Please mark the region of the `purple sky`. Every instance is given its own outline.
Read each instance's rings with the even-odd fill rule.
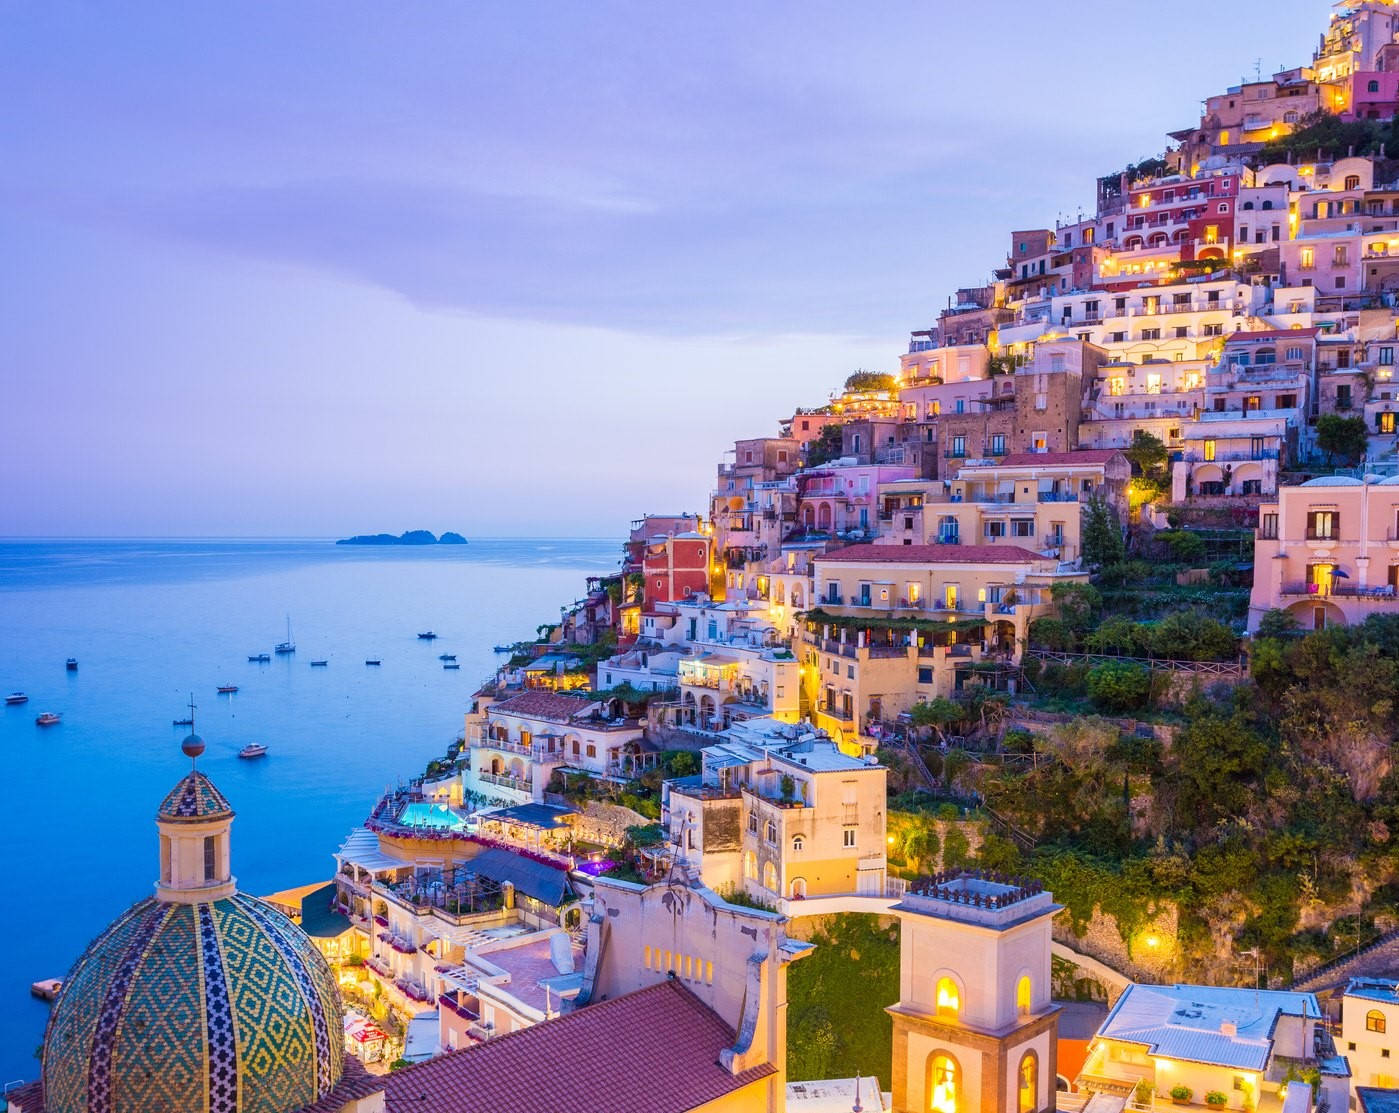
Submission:
[[[1041,226],[1092,205],[1093,177],[1162,149],[1165,131],[1193,123],[1202,98],[1254,71],[1305,62],[1330,9],[1323,0],[1246,0],[1203,7],[1079,0],[1069,3],[582,3],[99,5],[0,3],[0,535],[322,535],[422,527],[476,534],[615,534],[638,513],[701,508],[720,452],[736,437],[769,433],[794,404],[819,404],[854,366],[891,370],[911,328],[929,324],[953,287],[985,280],[1014,228]]]

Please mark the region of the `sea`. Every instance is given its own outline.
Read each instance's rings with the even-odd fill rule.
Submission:
[[[28,993],[32,981],[64,975],[91,939],[125,908],[150,894],[157,872],[156,806],[191,765],[180,749],[190,705],[207,749],[198,762],[235,808],[231,854],[240,889],[258,895],[333,877],[333,853],[387,787],[420,773],[462,733],[471,696],[499,661],[492,647],[535,637],[537,625],[559,620],[561,605],[581,597],[587,577],[616,570],[621,546],[613,539],[471,539],[467,546],[401,547],[338,546],[329,540],[0,540],[0,693],[25,692],[29,703],[0,708],[4,909],[0,923],[0,1085],[38,1077],[37,1057],[49,1008]],[[289,620],[297,652],[260,665],[246,660],[284,640]],[[235,756],[250,741],[268,746],[267,757],[249,762]],[[36,716],[50,711],[63,716],[58,726],[37,727]],[[460,670],[443,669],[442,653],[455,654]],[[220,685],[237,685],[236,694],[217,695]]]

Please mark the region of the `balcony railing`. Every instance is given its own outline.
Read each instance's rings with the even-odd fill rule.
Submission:
[[[479,771],[478,776],[482,782],[518,791],[531,792],[533,788],[532,781],[528,779],[490,773],[485,771]]]
[[[841,707],[822,703],[819,709],[821,714],[847,724],[854,724],[854,718],[853,711],[848,711]]]

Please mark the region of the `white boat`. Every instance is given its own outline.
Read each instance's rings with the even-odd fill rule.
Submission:
[[[63,979],[54,978],[37,981],[31,984],[31,994],[38,998],[49,1001],[55,1000],[63,986]]]
[[[39,715],[36,719],[36,724],[40,726],[49,726],[58,724],[61,720],[61,714],[46,712]]]
[[[286,640],[282,643],[277,644],[274,648],[274,652],[279,655],[286,654],[290,654],[296,652],[296,647],[292,637],[290,618],[288,614],[287,619],[287,633]]]
[[[244,759],[253,759],[263,757],[268,753],[266,745],[251,743],[242,748],[238,753],[238,757]]]
[[[6,705],[19,705],[28,702],[28,696],[20,692],[15,692],[5,698]]]

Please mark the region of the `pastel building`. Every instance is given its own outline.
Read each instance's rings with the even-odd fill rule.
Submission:
[[[1260,506],[1255,555],[1255,573],[1249,609],[1249,629],[1254,632],[1266,612],[1277,609],[1290,613],[1306,630],[1359,623],[1371,614],[1399,614],[1399,475],[1381,479],[1328,476],[1277,490],[1277,501]]]
[[[1129,1097],[1142,1082],[1164,1098],[1178,1085],[1190,1090],[1193,1103],[1202,1105],[1207,1093],[1225,1094],[1227,1109],[1279,1109],[1291,1066],[1319,1071],[1322,1101],[1334,1109],[1347,1108],[1350,1076],[1344,1059],[1330,1052],[1323,1017],[1314,994],[1306,993],[1178,984],[1168,986],[1133,984],[1120,996],[1098,1032],[1077,1083],[1090,1092]]]
[[[666,785],[663,817],[676,860],[704,885],[719,892],[744,891],[751,897],[775,903],[790,916],[841,910],[820,902],[819,898],[853,895],[883,898],[886,894],[886,769],[873,758],[851,756],[809,727],[767,719],[738,724],[702,752],[702,774],[698,781],[671,781]]]
[[[1296,411],[1261,410],[1242,413],[1206,412],[1184,427],[1183,449],[1172,463],[1172,501],[1176,503],[1213,498],[1259,498],[1276,494],[1279,467],[1295,457],[1297,440]]]
[[[710,538],[697,530],[650,538],[645,544],[642,562],[645,599],[648,605],[683,598],[690,594],[708,590],[710,577]]]
[[[479,698],[473,710],[467,714],[465,728],[467,768],[461,775],[463,790],[477,798],[506,804],[539,802],[554,771],[567,770],[594,776],[626,776],[632,773],[643,733],[639,721],[618,717],[615,708],[583,697],[545,691],[530,691],[496,702],[486,697]]]
[[[1399,984],[1392,979],[1354,978],[1347,985],[1342,998],[1341,1021],[1338,1050],[1344,1053],[1350,1065],[1354,1086],[1388,1089],[1399,1087],[1399,1066],[1394,1055],[1399,1039]]]

